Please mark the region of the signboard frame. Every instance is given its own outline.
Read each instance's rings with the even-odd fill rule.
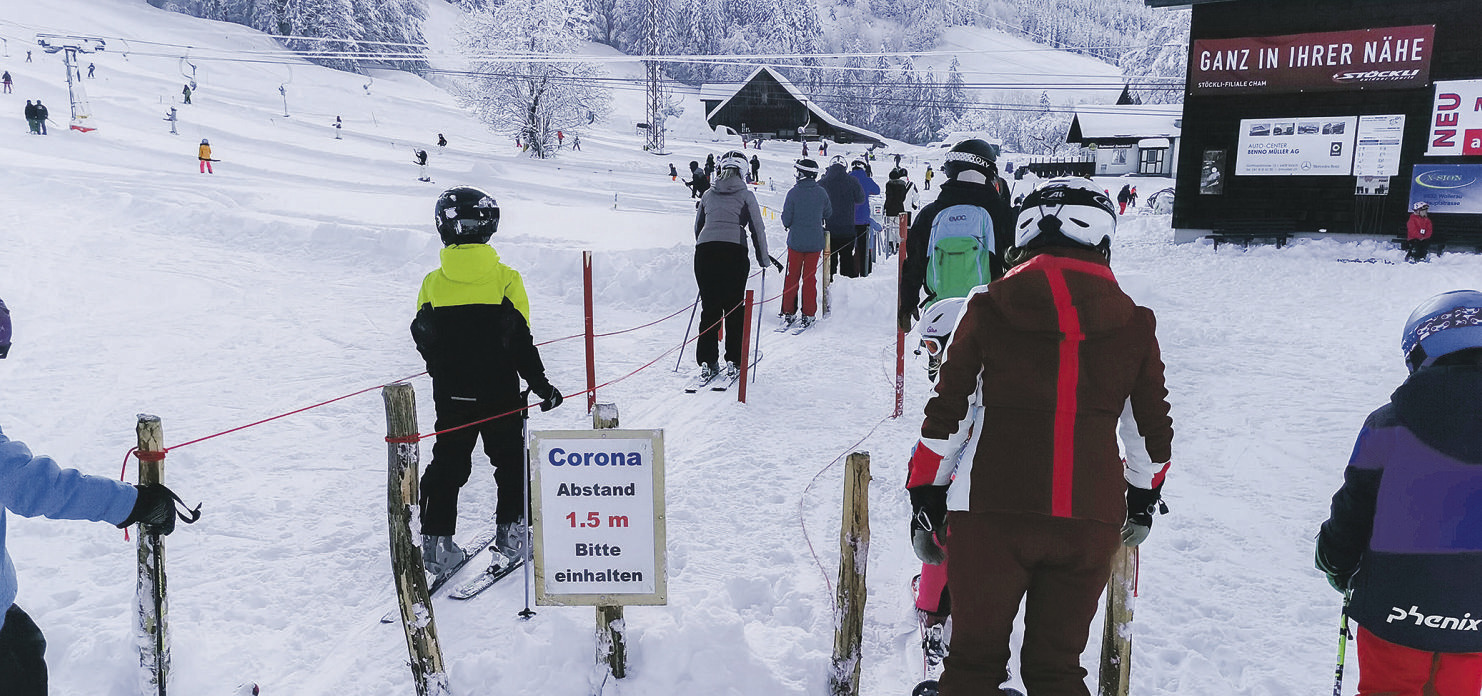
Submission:
[[[594,430],[556,430],[531,432],[528,454],[531,474],[531,511],[533,540],[532,553],[537,606],[577,606],[666,605],[667,599],[666,521],[665,509],[663,430],[598,429]],[[653,561],[653,593],[567,593],[551,591],[545,586],[547,555],[544,547],[546,502],[542,487],[542,472],[549,466],[541,459],[547,444],[574,441],[648,440],[652,451]]]
[[[1415,164],[1411,173],[1410,196],[1407,205],[1411,210],[1416,202],[1426,202],[1430,207],[1430,214],[1482,214],[1482,164]]]
[[[1435,24],[1282,35],[1192,40],[1189,50],[1189,94],[1197,96],[1373,89],[1405,89],[1423,87],[1429,82],[1431,62],[1435,47]]]
[[[1234,171],[1235,176],[1352,176],[1359,116],[1345,116],[1271,117],[1240,120]],[[1313,148],[1305,159],[1301,159],[1304,146]],[[1334,165],[1330,170],[1321,165]]]
[[[1433,107],[1427,130],[1427,146],[1425,156],[1473,156],[1482,155],[1482,79],[1439,81],[1434,83]]]

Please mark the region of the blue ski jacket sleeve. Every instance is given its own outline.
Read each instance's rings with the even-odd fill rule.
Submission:
[[[24,443],[10,440],[0,430],[0,629],[4,626],[3,610],[14,602],[18,587],[14,565],[6,547],[6,511],[29,517],[43,516],[54,519],[104,521],[117,525],[127,519],[137,499],[137,489],[132,485],[102,477],[86,475],[74,469],[63,469],[50,457],[33,455]]]

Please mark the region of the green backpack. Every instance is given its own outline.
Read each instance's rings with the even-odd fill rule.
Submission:
[[[973,288],[990,282],[990,257],[995,249],[993,224],[987,210],[973,205],[960,204],[951,206],[939,212],[933,220],[929,239],[926,284],[931,301],[952,297],[966,297]]]

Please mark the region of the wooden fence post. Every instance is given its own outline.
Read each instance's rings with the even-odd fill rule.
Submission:
[[[905,332],[897,326],[896,359],[895,399],[892,418],[898,418],[903,415],[904,405],[905,375]],[[906,241],[908,230],[907,219],[909,214],[903,213],[898,216],[900,241],[897,248],[898,266],[898,277],[903,276],[904,268]],[[899,307],[903,297],[897,282],[898,291],[897,306]]]
[[[137,525],[136,625],[142,672],[142,693],[165,696],[171,659],[168,631],[168,607],[166,589],[165,556],[163,539],[159,534],[146,532],[143,525]],[[139,484],[163,483],[164,448],[161,421],[158,416],[140,414],[136,424]]]
[[[831,246],[831,236],[826,230],[825,235],[825,244],[822,256],[822,267],[821,271],[822,277],[820,292],[821,316],[826,317],[830,315],[830,308],[831,298],[830,287],[833,275],[831,270],[833,261]]]
[[[599,664],[605,664],[614,678],[623,679],[626,675],[626,647],[624,607],[620,605],[595,606],[596,614],[596,637],[597,659]],[[619,414],[616,404],[605,403],[597,404],[593,411],[593,429],[613,429],[619,426]]]
[[[1121,546],[1114,557],[1106,594],[1106,607],[1099,676],[1099,696],[1127,696],[1129,692],[1132,646],[1132,627],[1136,585],[1138,553],[1135,547]]]
[[[858,696],[862,651],[862,635],[866,597],[866,569],[869,545],[868,494],[870,454],[856,451],[848,456],[843,501],[843,520],[840,539],[841,554],[836,612],[836,631],[830,677],[830,695],[835,696]]]
[[[754,320],[754,290],[747,289],[745,297],[744,306],[741,360],[738,377],[739,381],[738,399],[739,403],[746,403],[747,387],[749,367],[749,360],[751,349],[751,325]]]
[[[401,616],[410,656],[410,663],[418,696],[448,696],[449,684],[441,653],[420,549],[421,541],[413,532],[411,506],[418,503],[419,448],[414,390],[410,383],[389,384],[382,389],[386,412],[388,455],[388,508],[391,560]]]

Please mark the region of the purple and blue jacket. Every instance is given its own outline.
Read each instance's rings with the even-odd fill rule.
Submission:
[[[1358,437],[1341,489],[1333,497],[1330,518],[1322,525],[1318,540],[1318,552],[1337,569],[1357,569],[1348,615],[1382,640],[1429,652],[1482,652],[1482,489],[1482,366],[1438,366],[1420,369],[1392,394],[1390,403],[1371,413]]]

